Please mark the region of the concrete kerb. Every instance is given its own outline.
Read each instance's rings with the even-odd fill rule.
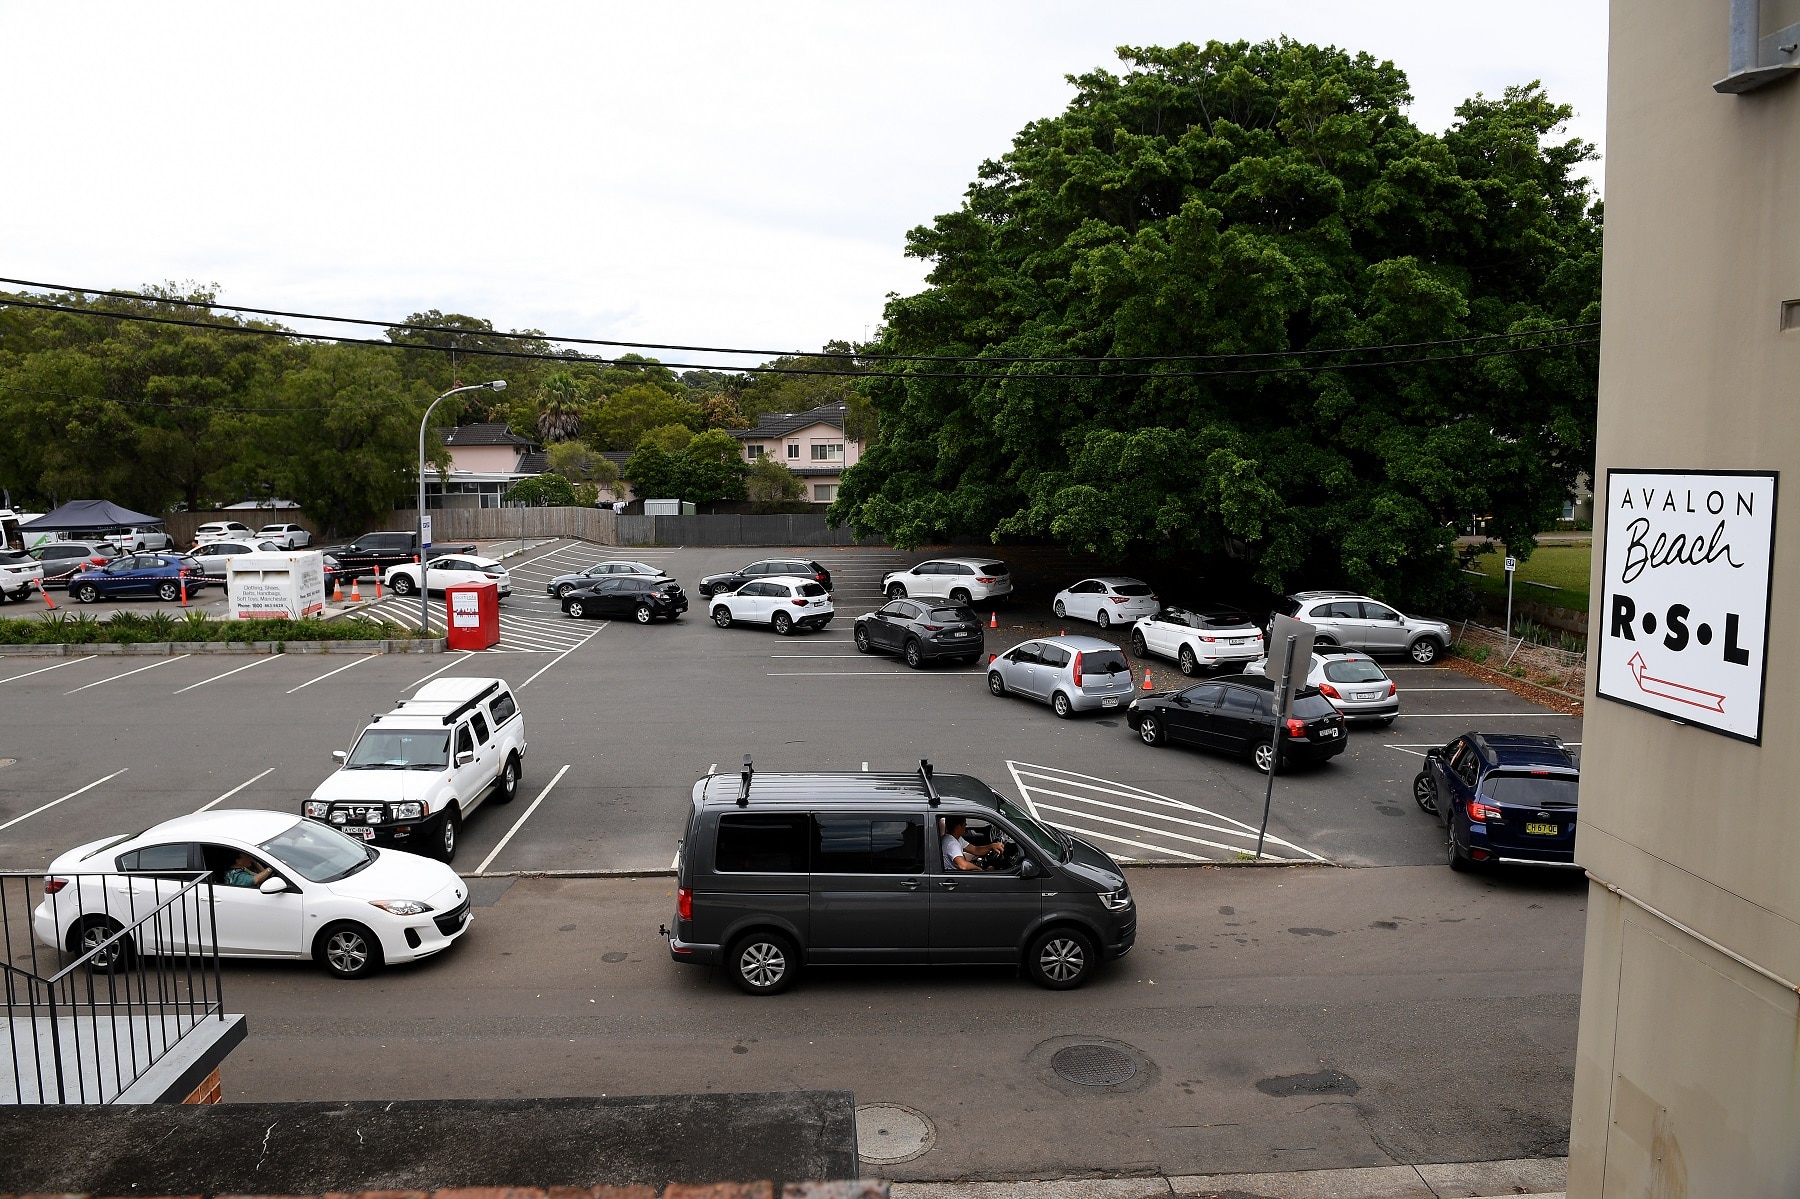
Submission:
[[[180,654],[199,655],[306,654],[372,654],[443,653],[447,642],[443,638],[382,640],[215,642],[47,644],[43,645],[0,645],[0,657],[21,656],[168,656]]]
[[[1568,1162],[1558,1158],[1317,1170],[1274,1173],[1035,1180],[998,1182],[892,1183],[892,1199],[1151,1199],[1159,1196],[1246,1199],[1498,1199],[1502,1196],[1532,1195],[1542,1199],[1563,1199]]]

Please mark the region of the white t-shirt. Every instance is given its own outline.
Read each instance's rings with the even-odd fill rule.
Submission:
[[[955,865],[955,859],[963,855],[969,843],[965,840],[947,832],[942,838],[943,865],[947,869],[961,869]]]

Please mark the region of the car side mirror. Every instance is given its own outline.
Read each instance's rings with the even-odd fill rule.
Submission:
[[[287,881],[279,876],[273,876],[261,883],[259,889],[263,894],[272,895],[282,893],[289,889]]]
[[[344,763],[347,759],[347,751],[343,750],[332,750],[331,756],[335,762]]]
[[[1182,706],[1189,706],[1191,702],[1185,694],[1178,694],[1173,698],[1177,705]]]
[[[1043,872],[1035,860],[1030,858],[1025,858],[1021,863],[1018,876],[1023,879],[1032,879],[1040,877]]]
[[[458,752],[455,756],[455,762],[457,766],[467,765],[474,760],[476,754],[471,750],[464,750]]]

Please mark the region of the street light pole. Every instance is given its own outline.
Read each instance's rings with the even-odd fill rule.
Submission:
[[[418,482],[418,535],[420,574],[421,638],[427,637],[429,632],[429,611],[427,577],[428,546],[426,534],[426,489],[425,476],[426,464],[425,445],[426,433],[430,417],[436,406],[450,396],[464,392],[479,390],[503,391],[508,386],[504,378],[480,384],[456,386],[435,398],[427,408],[422,418],[419,435]]]

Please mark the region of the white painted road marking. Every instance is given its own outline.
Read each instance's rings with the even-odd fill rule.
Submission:
[[[475,874],[480,876],[506,846],[571,767],[571,764],[565,764],[487,856],[476,869]]]
[[[0,826],[1,832],[31,817],[96,787],[126,772],[130,768],[121,769],[94,781],[79,789],[21,815]]]
[[[515,689],[515,691],[522,689],[559,662],[570,653],[588,643],[599,631],[603,631],[610,622],[600,624],[599,628],[582,640],[561,653],[555,658],[528,678]]]
[[[457,660],[434,671],[409,685],[407,689],[413,689],[423,685],[424,683],[461,664],[473,656],[474,651],[465,651]]]
[[[57,664],[11,676],[5,679],[0,679],[0,683],[9,682],[39,674],[66,666],[92,660],[95,655],[88,655],[82,657],[57,663]]]
[[[277,655],[270,654],[266,657],[200,681],[180,689],[171,694],[178,695],[190,690],[203,686],[211,682],[245,671],[274,660]]]
[[[69,695],[119,679],[187,658],[190,654],[183,654],[99,680],[82,686],[65,693]]]
[[[218,804],[242,791],[270,773],[276,768],[271,767],[254,776],[211,801],[196,810],[195,814],[210,810]]]
[[[290,695],[315,683],[348,670],[369,660],[378,655],[372,654],[365,654],[350,663],[309,680],[286,692]]]

